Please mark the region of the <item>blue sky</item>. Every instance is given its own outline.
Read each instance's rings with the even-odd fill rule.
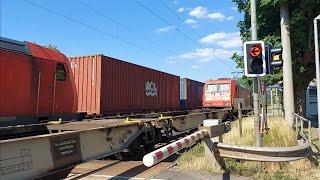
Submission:
[[[28,0],[31,4],[23,0],[1,0],[1,36],[17,40],[35,42],[41,45],[53,44],[68,57],[85,55],[102,54],[176,75],[202,81],[224,77],[232,77],[231,72],[240,71],[234,62],[229,58],[233,52],[241,52],[242,43],[240,39],[237,23],[244,16],[236,11],[236,5],[228,0],[96,0]],[[48,11],[33,4],[49,9]]]

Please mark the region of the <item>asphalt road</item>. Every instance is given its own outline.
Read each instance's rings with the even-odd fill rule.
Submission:
[[[165,171],[164,171],[157,175],[152,178],[154,180],[158,180],[162,179],[169,180],[230,180],[228,179],[237,180],[247,180],[250,178],[244,177],[231,175],[227,173],[225,173],[222,175],[214,175],[206,173],[203,173],[188,171],[189,172],[181,171],[178,169],[173,167]]]

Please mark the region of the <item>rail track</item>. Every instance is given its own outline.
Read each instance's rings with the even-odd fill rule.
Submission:
[[[67,180],[74,180],[86,178],[97,179],[149,179],[163,171],[175,165],[175,162],[162,162],[150,168],[145,166],[142,161],[128,161],[106,160],[108,161],[100,160],[96,160],[80,165],[73,169],[66,179]]]
[[[151,152],[141,148],[129,154],[128,158],[124,160],[117,160],[113,157],[108,157],[97,160],[90,161],[79,165],[74,168],[73,169],[65,180],[73,180],[89,178],[94,179],[149,179],[167,169],[177,164],[175,161],[179,156],[179,154],[174,155],[162,162],[161,162],[150,168],[145,166],[142,161],[144,155]],[[157,149],[165,146],[168,143],[161,143],[154,148]]]

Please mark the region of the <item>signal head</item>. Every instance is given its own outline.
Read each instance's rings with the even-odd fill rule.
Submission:
[[[266,72],[265,52],[264,42],[262,41],[248,41],[244,43],[244,59],[245,71],[245,75],[248,77],[256,77],[265,76]]]

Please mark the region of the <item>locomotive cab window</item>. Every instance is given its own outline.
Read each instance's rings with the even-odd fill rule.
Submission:
[[[218,90],[218,85],[216,84],[208,84],[206,90],[208,92],[217,92]]]
[[[228,84],[220,84],[219,87],[219,92],[229,92],[230,90],[230,85]]]
[[[62,63],[58,63],[56,67],[56,80],[61,81],[65,81],[66,79],[66,71],[64,65]]]

